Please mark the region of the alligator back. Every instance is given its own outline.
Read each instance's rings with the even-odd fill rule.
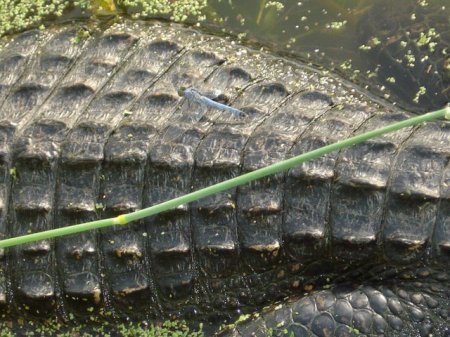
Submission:
[[[362,132],[410,117],[408,113],[380,103],[334,76],[218,38],[173,24],[123,22],[85,39],[79,39],[80,25],[21,33],[5,45],[0,54],[0,77],[1,201],[0,236],[4,238],[95,220],[137,210]],[[0,303],[7,315],[75,315],[79,317],[96,314],[130,317],[231,316],[239,312],[250,311],[278,299],[333,283],[352,280],[368,280],[367,270],[389,270],[393,279],[402,271],[426,265],[448,295],[450,240],[450,123],[437,122],[387,135],[338,153],[333,153],[287,171],[132,224],[19,246],[1,252]],[[193,87],[245,112],[243,117],[188,102],[176,94],[181,87]]]

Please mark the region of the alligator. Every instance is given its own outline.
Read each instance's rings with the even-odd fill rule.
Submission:
[[[216,333],[222,336],[333,336],[368,335],[399,336],[450,336],[450,291],[450,122],[439,121],[393,133],[306,163],[292,169],[131,224],[2,249],[0,263],[0,309],[4,318],[59,316],[63,322],[73,317],[81,321],[93,316],[126,320],[178,318],[208,322],[227,322],[247,313],[256,313],[253,317]],[[0,54],[0,81],[1,197],[0,238],[5,238],[80,223],[134,211],[345,138],[414,115],[379,99],[341,78],[302,63],[243,46],[228,37],[218,37],[173,23],[121,21],[105,24],[104,29],[85,34],[83,23],[26,31],[4,41]],[[242,116],[191,102],[178,94],[180,88],[194,88],[216,101],[243,111]]]

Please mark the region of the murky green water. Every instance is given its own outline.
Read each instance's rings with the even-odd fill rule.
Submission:
[[[331,69],[358,83],[379,95],[410,109],[421,111],[441,107],[450,100],[450,2],[446,0],[419,1],[415,0],[294,0],[276,1],[210,0],[205,25],[240,36],[244,41],[255,43],[284,54]]]

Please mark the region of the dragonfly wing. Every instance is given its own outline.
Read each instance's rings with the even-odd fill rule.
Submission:
[[[204,104],[203,100],[203,96],[199,94],[196,90],[192,89],[186,89],[185,94],[186,99],[183,103],[181,107],[181,111],[184,116],[183,122],[194,123],[200,120],[207,113],[208,107]]]

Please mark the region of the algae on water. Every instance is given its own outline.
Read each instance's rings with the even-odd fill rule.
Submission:
[[[197,21],[205,20],[202,13],[207,4],[207,0],[179,0],[175,1],[171,0],[117,0],[117,6],[123,11],[128,14],[130,14],[135,18],[145,18],[162,16],[170,19],[170,20],[178,22],[187,20],[190,17],[195,17]]]
[[[72,1],[58,0],[4,0],[0,2],[0,37],[8,33],[12,33],[26,29],[30,27],[35,27],[40,25],[44,20],[55,19],[62,16],[64,12],[74,3]],[[80,5],[84,8],[88,5],[88,1],[79,1]]]
[[[135,18],[148,18],[161,17],[169,19],[173,21],[184,21],[189,17],[193,18],[197,21],[203,20],[202,11],[207,6],[207,0],[94,0],[2,0],[0,3],[0,37],[10,33],[18,32],[33,27],[45,28],[44,24],[49,22],[58,21],[75,18],[84,18],[87,16],[97,16],[127,14]]]

